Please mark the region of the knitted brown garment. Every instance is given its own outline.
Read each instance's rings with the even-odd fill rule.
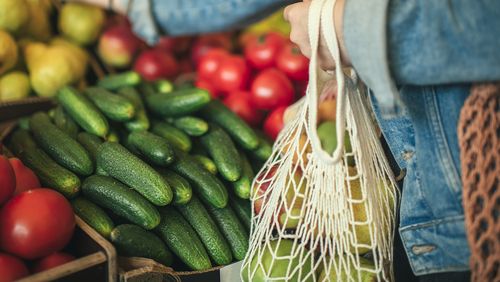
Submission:
[[[472,274],[471,281],[477,282],[500,281],[500,170],[500,83],[474,85],[471,90],[471,94],[466,101],[461,112],[458,130],[461,158],[463,189],[463,202],[465,214],[465,221],[471,253],[470,264]]]

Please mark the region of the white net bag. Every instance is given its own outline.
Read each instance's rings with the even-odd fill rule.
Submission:
[[[338,46],[333,25],[333,8],[336,0],[312,0],[309,13],[309,33],[312,50],[309,72],[310,76],[306,97],[291,107],[295,115],[284,127],[274,146],[272,155],[258,174],[253,184],[252,199],[253,216],[249,250],[244,260],[241,274],[243,281],[383,281],[392,280],[392,242],[394,233],[397,193],[395,181],[377,135],[366,93],[353,72],[347,77],[341,68]],[[318,57],[317,53],[320,29],[326,34],[327,45],[336,62],[337,99],[335,129],[336,150],[330,155],[322,149],[317,130],[318,98],[325,84],[324,75],[317,67]]]

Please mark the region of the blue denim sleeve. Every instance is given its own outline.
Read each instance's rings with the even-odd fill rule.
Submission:
[[[149,43],[153,44],[161,34],[176,35],[185,35],[234,29],[239,28],[261,19],[283,6],[290,3],[296,2],[298,0],[275,1],[277,0],[134,0],[121,0],[123,5],[128,7],[128,14],[133,26],[134,32],[140,36]]]
[[[347,51],[355,68],[360,76],[373,91],[383,110],[387,114],[397,111],[399,102],[396,84],[429,85],[495,80],[500,80],[500,5],[500,0],[452,0],[442,1],[394,0],[347,0],[344,15],[344,38]]]

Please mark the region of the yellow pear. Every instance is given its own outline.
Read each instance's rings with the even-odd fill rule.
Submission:
[[[50,24],[49,13],[43,3],[38,1],[28,0],[27,4],[29,12],[29,18],[26,24],[23,28],[21,34],[28,37],[41,41],[48,41],[52,35],[51,25]]]
[[[89,45],[96,41],[100,33],[105,21],[105,13],[101,8],[87,4],[81,3],[67,3],[62,7],[59,18],[59,24],[58,22],[59,29],[64,36],[76,43],[80,45]]]
[[[81,48],[81,47],[62,38],[57,37],[51,40],[51,45],[57,49],[67,57],[72,67],[74,75],[76,80],[79,80],[84,77],[88,64],[89,56],[85,49]]]
[[[27,5],[26,0],[0,0],[0,29],[2,29],[15,34],[25,25],[28,20],[29,16],[29,10]]]
[[[4,73],[9,70],[16,65],[18,58],[18,48],[12,36],[8,33],[0,29],[0,75]]]
[[[11,72],[6,74],[0,78],[0,101],[10,101],[24,98],[28,96],[31,90],[29,79],[27,74],[22,72]]]
[[[369,282],[373,282],[377,281],[376,274],[371,272],[365,269],[374,270],[375,268],[373,262],[361,257],[359,258],[360,262],[360,267],[365,268],[359,271],[355,270],[353,262],[346,255],[342,259],[346,260],[349,267],[342,267],[339,274],[332,265],[328,274],[327,275],[326,269],[322,271],[317,281],[326,281],[327,276],[330,282],[342,281],[354,281]],[[336,257],[336,264],[340,266],[340,259]],[[347,271],[347,268],[351,270],[349,274]]]

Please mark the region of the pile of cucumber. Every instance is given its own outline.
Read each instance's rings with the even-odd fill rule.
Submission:
[[[219,101],[212,100],[208,92],[192,87],[174,88],[169,81],[143,82],[134,71],[104,77],[97,84],[80,92],[70,86],[58,90],[56,108],[48,112],[38,112],[20,122],[20,127],[10,136],[9,145],[13,152],[38,175],[43,185],[55,189],[71,200],[75,213],[115,245],[120,255],[151,258],[165,265],[183,265],[192,270],[201,270],[243,259],[247,250],[251,216],[249,199],[254,172],[271,155],[271,144]]]

